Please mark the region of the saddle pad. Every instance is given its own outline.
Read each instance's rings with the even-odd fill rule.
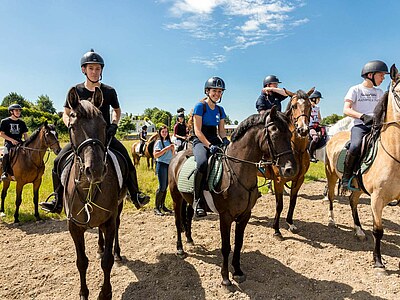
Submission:
[[[214,158],[210,159],[211,164],[209,166],[210,168],[208,178],[208,186],[210,191],[214,191],[214,190],[220,181],[222,176],[223,166],[223,162],[221,156],[217,156]]]
[[[135,148],[135,152],[138,153],[140,152],[140,143],[138,143]]]
[[[372,164],[377,154],[378,145],[377,147],[378,140],[376,140],[371,146],[368,150],[366,155],[365,156],[362,161],[361,168],[361,174],[365,173],[369,168]]]
[[[193,193],[194,191],[194,172],[196,168],[196,163],[194,159],[194,156],[190,156],[183,165],[179,173],[178,178],[178,189],[180,192],[189,193]]]
[[[341,173],[345,172],[344,171],[345,160],[346,156],[347,150],[346,148],[343,148],[340,153],[336,164],[336,169]]]

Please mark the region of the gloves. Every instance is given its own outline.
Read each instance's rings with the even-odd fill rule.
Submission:
[[[364,125],[368,126],[373,124],[373,117],[369,115],[363,114],[360,118],[360,120],[362,120],[364,124]]]
[[[213,154],[217,153],[219,149],[219,147],[215,145],[211,145],[210,149],[210,153]]]
[[[230,143],[229,139],[226,137],[225,136],[222,140],[223,144],[226,146],[228,146]]]
[[[115,136],[116,132],[117,132],[118,126],[116,124],[112,123],[107,130],[107,136],[109,139]]]

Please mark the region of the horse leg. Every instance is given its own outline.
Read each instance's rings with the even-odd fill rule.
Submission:
[[[40,221],[41,219],[39,213],[39,207],[38,203],[39,197],[39,189],[41,185],[42,181],[42,177],[40,175],[39,178],[33,182],[33,192],[34,198],[33,196],[34,208],[34,215],[36,219],[36,221]]]
[[[116,220],[116,228],[114,246],[114,260],[118,262],[122,261],[122,258],[120,254],[121,251],[119,241],[119,233],[120,221],[120,217],[123,207],[123,200],[120,205],[118,207],[118,212]]]
[[[229,286],[233,285],[229,278],[229,272],[228,268],[229,256],[231,250],[230,239],[231,228],[232,220],[228,213],[224,213],[226,214],[220,215],[220,230],[222,245],[221,250],[223,258],[223,264],[221,270],[222,280],[223,278],[222,285],[225,286]]]
[[[73,222],[68,222],[69,228],[70,233],[74,242],[77,256],[76,264],[80,275],[80,300],[88,300],[89,292],[86,281],[86,274],[88,266],[88,259],[85,253],[85,244],[84,235],[85,229],[81,227],[77,226]]]
[[[4,209],[5,197],[6,199],[8,189],[10,185],[10,181],[4,181],[3,184],[3,186],[1,194],[1,201],[0,216],[5,216]]]
[[[298,228],[294,225],[293,218],[295,208],[297,201],[298,192],[300,188],[304,181],[304,174],[297,179],[298,180],[292,181],[292,185],[291,190],[289,207],[288,212],[286,219],[286,223],[287,223],[289,227],[288,230],[293,233],[298,233]]]
[[[325,172],[327,180],[326,189],[326,194],[324,193],[325,197],[324,200],[329,200],[329,207],[328,226],[331,227],[335,227],[336,225],[334,218],[333,206],[335,194],[335,188],[338,177],[335,172],[335,169],[331,170],[331,165],[327,157],[327,161],[325,163]]]
[[[362,241],[366,240],[366,236],[361,226],[361,224],[359,218],[357,207],[358,207],[359,198],[361,194],[362,193],[352,192],[349,198],[351,207],[354,225],[354,229],[355,235],[358,239]]]
[[[14,215],[14,223],[19,223],[19,209],[22,202],[22,192],[24,184],[21,183],[17,181],[16,188],[16,207]]]
[[[251,215],[251,211],[242,216],[238,223],[236,223],[235,234],[235,243],[232,264],[234,268],[234,272],[233,277],[236,282],[240,283],[245,281],[246,280],[246,276],[245,275],[242,271],[240,267],[240,254],[242,246],[243,246],[244,232]]]
[[[192,205],[186,205],[186,219],[185,236],[186,234],[187,243],[194,245],[194,243],[192,237],[192,223],[194,212]]]
[[[181,235],[184,228],[184,224],[182,223],[185,217],[184,206],[182,203],[183,201],[181,196],[177,195],[171,190],[170,190],[174,202],[174,206],[175,224],[177,232],[177,256],[182,258],[186,258],[186,254],[183,248],[182,238]]]
[[[101,259],[104,253],[104,236],[99,226],[98,231],[98,245],[97,256],[95,256],[99,259]]]
[[[371,197],[371,206],[373,218],[373,234],[375,243],[373,252],[374,268],[377,268],[378,272],[384,273],[384,269],[385,267],[382,261],[381,252],[381,240],[384,233],[382,221],[382,214],[383,208],[382,203],[382,199],[378,199],[376,195],[372,194]]]
[[[279,185],[276,181],[274,184],[275,190],[276,207],[276,211],[274,219],[273,228],[275,230],[274,234],[274,238],[280,241],[284,240],[279,228],[279,226],[280,216],[283,209],[283,190],[284,186],[283,183],[279,183]]]
[[[116,218],[110,218],[107,222],[101,225],[101,229],[105,236],[105,242],[104,253],[101,262],[101,266],[103,270],[104,278],[103,284],[100,292],[97,300],[108,300],[112,299],[112,289],[110,279],[111,270],[114,263],[114,257],[112,253],[116,230]]]

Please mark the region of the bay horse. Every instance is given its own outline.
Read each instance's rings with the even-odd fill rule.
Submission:
[[[69,128],[70,140],[73,151],[72,163],[64,187],[64,205],[69,230],[75,245],[77,256],[77,265],[80,275],[80,300],[88,299],[89,292],[86,282],[86,274],[88,266],[88,259],[85,253],[85,243],[84,234],[87,228],[99,227],[98,253],[102,254],[101,265],[104,276],[104,281],[98,299],[112,299],[112,289],[110,281],[110,273],[115,260],[121,260],[118,233],[121,212],[123,207],[123,199],[126,194],[126,188],[120,185],[119,178],[106,144],[106,123],[98,107],[102,105],[103,97],[101,90],[97,86],[91,100],[80,100],[74,86],[68,93],[67,100],[71,109],[69,117]],[[122,163],[122,174],[126,174],[128,168]],[[114,256],[112,252],[115,239]]]
[[[42,182],[42,178],[45,168],[44,156],[49,148],[57,155],[61,150],[56,131],[55,126],[46,122],[36,129],[28,139],[21,144],[11,149],[10,154],[10,164],[16,183],[16,199],[15,203],[16,207],[14,215],[14,223],[19,223],[19,209],[22,202],[22,194],[23,188],[26,184],[31,183],[33,184],[34,215],[37,221],[41,220],[38,209],[39,191]],[[1,200],[0,215],[4,215],[4,204],[11,181],[9,180],[3,181],[3,186],[1,194]]]
[[[369,168],[362,176],[362,181],[366,191],[371,195],[371,206],[373,221],[373,229],[374,245],[373,256],[374,266],[378,273],[386,273],[381,254],[381,240],[383,236],[383,231],[382,216],[384,207],[394,199],[400,199],[400,173],[398,172],[400,164],[400,128],[399,124],[400,120],[400,75],[394,63],[390,69],[390,76],[391,80],[388,92],[381,99],[375,110],[375,117],[374,124],[381,127],[379,138],[377,142],[377,151],[376,156],[372,164]],[[342,176],[336,169],[336,163],[341,149],[350,138],[350,132],[341,132],[331,138],[327,146],[327,160],[325,165],[329,189],[328,194],[331,217],[333,221],[333,203],[335,184],[338,178]],[[365,234],[362,230],[358,215],[357,206],[363,190],[353,190],[349,197],[356,235],[360,238],[365,238]],[[353,183],[358,189],[358,184]]]
[[[150,169],[150,165],[153,170],[154,164],[154,157],[153,153],[155,142],[157,141],[158,137],[158,133],[157,133],[153,135],[152,135],[149,140],[146,141],[144,148],[144,156],[146,157],[147,161],[147,168]],[[138,148],[139,150],[140,141],[135,143],[131,146],[131,153],[134,163],[135,167],[136,166],[140,164],[140,156],[141,158]]]
[[[283,177],[289,177],[297,172],[295,160],[292,152],[290,143],[291,133],[289,129],[287,117],[273,107],[270,112],[263,115],[253,115],[242,121],[231,137],[231,142],[222,155],[224,168],[221,180],[216,189],[210,191],[216,210],[219,214],[223,261],[221,272],[224,286],[228,286],[232,284],[229,278],[228,267],[228,261],[231,248],[230,242],[231,226],[234,221],[236,222],[234,251],[232,263],[234,270],[233,279],[240,283],[246,278],[240,267],[240,253],[243,243],[244,231],[251,215],[251,211],[259,195],[257,183],[257,169],[262,158],[267,157],[270,163],[276,165]],[[174,203],[175,221],[177,232],[177,255],[182,258],[186,257],[182,244],[181,233],[185,231],[188,243],[193,243],[191,226],[194,211],[192,207],[193,199],[193,193],[183,193],[178,190],[178,180],[180,171],[187,158],[193,155],[191,149],[179,152],[172,158],[169,168],[169,188]]]
[[[310,162],[310,157],[308,152],[309,132],[309,123],[311,112],[311,103],[308,97],[314,92],[314,87],[306,93],[299,89],[295,94],[287,90],[285,91],[291,98],[288,104],[285,112],[290,121],[289,126],[292,133],[291,141],[293,152],[297,167],[297,172],[291,176],[282,176],[281,172],[276,166],[272,166],[272,171],[270,175],[274,182],[274,187],[276,203],[276,211],[273,225],[274,231],[274,237],[278,240],[282,241],[283,237],[280,231],[279,221],[281,213],[283,209],[283,199],[284,187],[287,182],[291,181],[290,194],[290,201],[286,221],[289,227],[288,230],[294,233],[298,232],[298,228],[294,225],[293,216],[297,200],[298,192],[304,181],[304,177],[309,168]],[[268,174],[265,176],[268,178]]]

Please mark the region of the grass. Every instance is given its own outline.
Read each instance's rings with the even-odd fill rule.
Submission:
[[[158,187],[158,181],[156,176],[154,170],[148,170],[146,161],[142,157],[141,163],[137,168],[138,181],[140,190],[151,197],[150,203],[144,209],[149,210],[154,208],[155,193]],[[28,184],[23,188],[22,202],[20,209],[20,216],[19,218],[21,222],[28,222],[35,221],[34,210],[32,184]],[[44,201],[53,191],[51,172],[55,157],[54,153],[51,153],[47,162],[45,172],[42,178],[42,184],[39,193],[39,202]],[[5,200],[5,212],[6,216],[1,219],[5,222],[10,223],[14,221],[13,217],[15,209],[15,182],[12,182]],[[325,178],[324,165],[321,161],[316,164],[312,163],[305,177],[305,182],[315,181],[321,178]],[[39,208],[39,212],[42,219],[56,218],[57,219],[65,219],[65,215],[51,214],[46,213]],[[130,202],[126,201],[124,206],[124,210],[135,210],[134,206]],[[130,154],[131,145],[136,141],[122,141]],[[170,209],[172,206],[172,200],[168,192],[166,200],[166,204]],[[268,189],[265,185],[260,188],[261,193],[265,194],[268,190]],[[264,183],[264,179],[259,178],[259,187]],[[46,153],[45,160],[47,157]]]

